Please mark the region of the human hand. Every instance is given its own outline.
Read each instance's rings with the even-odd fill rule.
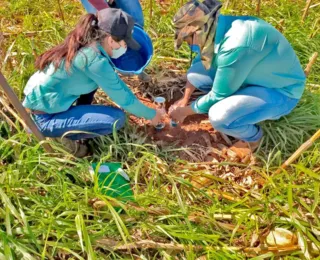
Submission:
[[[169,111],[168,109],[169,114],[175,109],[179,107],[185,107],[187,105],[188,101],[187,99],[183,98],[177,101],[172,105],[170,106]]]
[[[156,114],[154,118],[152,120],[151,118],[151,123],[153,126],[157,126],[157,125],[161,124],[162,120],[162,116],[163,117],[165,113],[166,112],[161,109],[156,109]]]
[[[184,122],[185,118],[191,115],[195,114],[196,113],[192,110],[191,106],[186,106],[184,107],[179,107],[175,108],[171,111],[169,113],[169,117],[170,115],[171,119],[177,123],[182,124]]]

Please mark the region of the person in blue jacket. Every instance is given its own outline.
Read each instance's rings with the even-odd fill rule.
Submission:
[[[140,3],[139,0],[81,0],[82,4],[88,13],[91,13],[96,14],[96,12],[109,7],[118,8],[122,10],[132,16],[137,24],[142,28],[144,27],[144,18],[142,8]]]
[[[174,17],[174,24],[176,31],[176,47],[179,47],[185,40],[190,46],[191,50],[198,54],[187,74],[187,83],[184,96],[170,108],[170,115],[173,120],[182,123],[187,116],[194,114],[208,114],[210,122],[216,130],[240,140],[230,148],[240,157],[244,157],[252,153],[258,146],[263,134],[262,130],[257,123],[267,120],[275,120],[290,113],[296,106],[304,91],[306,78],[304,72],[296,55],[290,44],[283,35],[268,23],[258,18],[246,16],[228,16],[219,14],[220,2],[213,0],[198,1],[192,0],[180,9]],[[191,94],[196,88],[206,93],[190,105],[187,105]]]
[[[112,133],[114,129],[118,130],[123,127],[126,119],[125,114],[121,109],[111,106],[91,105],[95,91],[99,85],[117,105],[135,116],[151,120],[153,125],[157,125],[161,120],[161,112],[148,107],[141,103],[116,73],[110,58],[116,59],[125,53],[127,48],[139,49],[139,45],[132,37],[132,31],[134,24],[133,18],[121,10],[108,8],[100,11],[96,15],[90,14],[83,16],[75,28],[67,37],[64,42],[40,55],[36,61],[37,72],[30,78],[24,90],[25,97],[23,104],[31,114],[40,131],[47,137],[61,137],[70,131],[74,131],[67,135],[68,140],[79,140]]]
[[[136,24],[140,26],[143,30],[144,26],[144,20],[143,11],[140,3],[139,0],[81,0],[82,4],[88,13],[91,13],[96,14],[96,12],[106,8],[118,8],[132,16]],[[148,82],[151,81],[151,77],[144,71],[137,75],[139,79],[144,82]]]

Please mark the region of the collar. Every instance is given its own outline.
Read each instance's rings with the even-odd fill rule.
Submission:
[[[97,48],[105,58],[107,58],[112,67],[115,69],[115,67],[114,63],[113,63],[111,58],[100,43],[98,42],[97,41],[96,46]]]
[[[214,51],[215,54],[219,52],[218,51],[222,42],[223,39],[226,32],[226,16],[220,14],[218,18],[217,27],[215,36]]]
[[[99,42],[96,42],[96,46],[98,49],[103,55],[104,56],[110,60],[111,60],[109,56],[105,50]]]

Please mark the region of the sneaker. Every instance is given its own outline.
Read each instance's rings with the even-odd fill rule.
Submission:
[[[244,158],[252,156],[252,154],[256,151],[259,146],[262,139],[259,140],[255,142],[247,142],[239,140],[228,149],[230,150],[236,154],[240,159],[244,159]]]
[[[142,73],[138,75],[139,80],[143,82],[150,82],[152,80],[151,76],[147,74],[147,73],[143,71]]]
[[[89,150],[87,145],[84,144],[77,140],[76,141],[66,138],[53,138],[57,141],[63,145],[66,149],[66,151],[72,154],[76,157],[78,158],[82,158],[86,156],[87,155]]]

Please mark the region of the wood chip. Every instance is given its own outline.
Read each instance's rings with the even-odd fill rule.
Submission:
[[[237,154],[233,151],[229,149],[227,151],[228,158],[229,157],[232,159],[237,157]]]
[[[222,152],[219,150],[215,148],[212,148],[212,153],[219,155],[217,156],[222,156]]]
[[[248,155],[242,159],[241,162],[245,164],[246,164],[250,161],[251,157],[251,155]]]
[[[257,241],[258,243],[259,237],[259,236],[256,232],[256,230],[252,235],[251,242],[250,243],[250,247],[252,247],[256,246]]]
[[[210,124],[210,121],[208,120],[203,120],[199,123],[202,124]]]
[[[196,176],[192,178],[191,183],[194,187],[199,189],[204,188],[211,186],[211,185],[214,181],[212,179],[204,177],[205,176]]]

